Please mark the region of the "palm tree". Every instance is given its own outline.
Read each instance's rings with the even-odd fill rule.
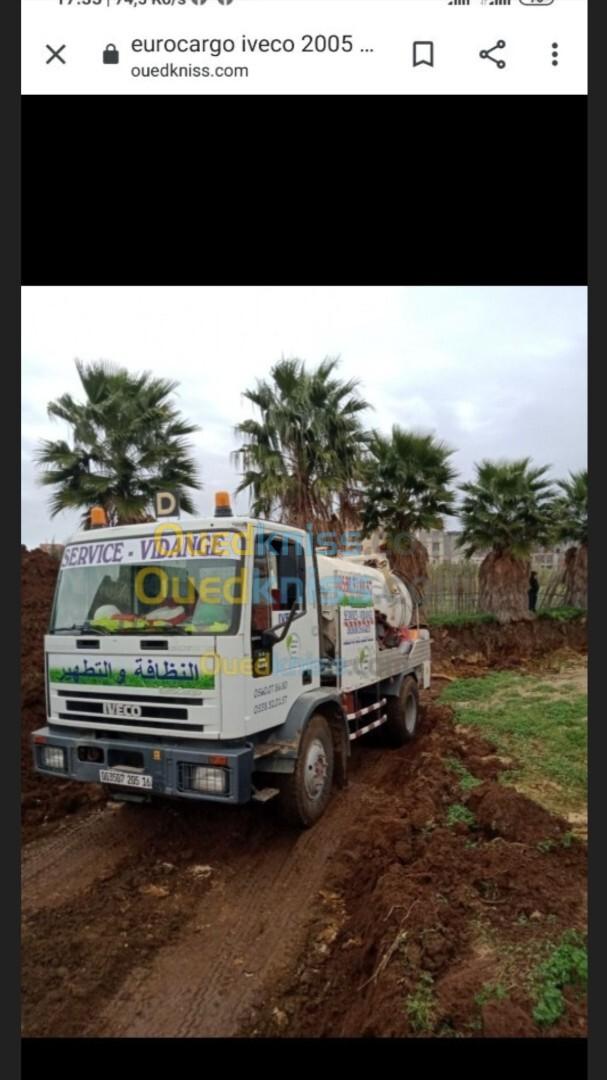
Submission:
[[[200,487],[195,464],[189,455],[190,447],[184,437],[197,430],[198,426],[180,417],[178,410],[167,399],[179,384],[168,379],[154,378],[148,371],[135,375],[122,368],[103,362],[87,364],[77,360],[76,367],[85,395],[84,402],[76,402],[70,394],[64,394],[48,406],[49,417],[65,421],[72,428],[71,440],[42,440],[35,458],[43,470],[39,483],[56,488],[50,502],[51,517],[66,509],[83,509],[82,524],[86,529],[91,505],[103,505],[110,525],[150,521],[154,492],[168,489],[175,492],[185,512],[194,512],[194,506],[187,489]]]
[[[366,488],[363,505],[363,527],[367,535],[376,530],[381,530],[392,568],[422,593],[427,576],[428,554],[425,547],[415,536],[418,531],[443,527],[443,516],[452,512],[455,496],[450,487],[457,474],[448,460],[454,451],[432,435],[405,431],[395,424],[389,437],[375,431],[371,437],[365,471]]]
[[[304,529],[309,523],[317,529],[346,528],[355,520],[359,480],[366,437],[359,416],[369,405],[357,394],[358,380],[341,381],[334,376],[338,359],[326,359],[313,371],[307,370],[304,362],[297,359],[283,359],[272,367],[269,380],[258,380],[255,387],[244,392],[244,397],[259,410],[260,418],[244,420],[234,430],[246,440],[231,456],[243,470],[237,492],[250,489],[252,516],[278,519]]]
[[[557,520],[556,535],[557,540],[572,543],[565,555],[565,602],[568,606],[586,608],[587,600],[588,493],[588,470],[581,470],[577,472],[571,472],[568,480],[558,481],[558,487],[565,493],[556,499],[556,516]]]
[[[550,481],[544,479],[549,466],[532,469],[529,457],[509,462],[485,460],[476,465],[476,480],[460,485],[465,497],[458,514],[464,527],[457,541],[468,559],[477,552],[487,552],[479,570],[479,606],[481,610],[495,615],[501,623],[532,617],[528,609],[529,559],[532,548],[550,543],[554,528],[554,496]]]

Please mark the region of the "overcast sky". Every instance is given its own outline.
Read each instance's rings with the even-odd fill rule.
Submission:
[[[22,454],[22,540],[29,547],[53,540],[63,542],[77,526],[79,515],[65,512],[51,520],[48,510],[49,490],[38,486],[32,452],[41,438],[67,438],[68,426],[47,417],[47,403],[65,392],[83,397],[73,360],[110,360],[135,372],[144,369],[179,380],[178,403],[184,415],[202,426],[192,442],[205,488],[195,496],[202,514],[211,511],[215,489],[235,490],[238,478],[229,454],[238,445],[233,426],[253,412],[241,394],[282,357],[299,357],[313,367],[326,356],[340,356],[340,376],[360,378],[362,394],[374,408],[366,416],[367,424],[388,432],[392,424],[435,433],[457,451],[452,459],[463,480],[471,477],[474,463],[482,458],[531,456],[538,464],[550,464],[553,477],[586,466],[586,292],[585,288],[396,287],[156,287],[152,288],[26,287],[23,291]],[[248,508],[248,498],[242,494],[235,504],[240,513]]]

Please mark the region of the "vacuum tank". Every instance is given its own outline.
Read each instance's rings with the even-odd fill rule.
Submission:
[[[330,655],[334,655],[336,639],[336,617],[341,606],[366,608],[373,607],[377,615],[384,617],[387,626],[397,629],[410,627],[413,616],[413,601],[405,584],[391,571],[388,560],[384,554],[367,554],[344,557],[331,557],[318,554],[322,622],[326,651]]]

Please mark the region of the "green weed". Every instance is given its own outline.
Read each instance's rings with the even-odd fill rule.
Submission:
[[[433,989],[433,978],[430,974],[425,972],[420,977],[415,991],[406,998],[406,1008],[409,1021],[413,1030],[419,1032],[429,1032],[433,1030],[435,1013],[435,1001]]]
[[[445,627],[458,626],[475,625],[487,623],[497,623],[496,617],[490,614],[473,612],[471,613],[447,613],[430,616],[428,620],[430,626],[447,626]]]
[[[458,758],[450,757],[446,759],[447,766],[457,775],[460,788],[464,791],[472,790],[483,782],[472,775],[465,767]]]
[[[563,935],[559,944],[554,947],[547,958],[535,970],[532,977],[535,985],[535,1006],[533,1010],[533,1018],[539,1026],[546,1027],[555,1023],[565,1012],[565,1000],[562,992],[564,987],[571,985],[585,986],[587,979],[587,949],[582,936],[577,931],[571,931]]]
[[[568,607],[556,608],[543,610],[539,610],[537,618],[557,621],[571,621],[586,616],[587,612],[583,609]]]
[[[536,849],[542,853],[547,853],[553,850],[557,847],[557,841],[550,839],[546,840],[540,841],[536,844]]]
[[[482,1007],[491,1000],[503,1000],[508,997],[508,993],[505,987],[501,983],[495,984],[489,983],[485,983],[478,994],[476,995],[474,1000],[478,1007]]]
[[[465,806],[461,804],[455,803],[448,807],[447,818],[447,824],[450,826],[460,823],[470,826],[474,825],[476,821],[474,814]]]

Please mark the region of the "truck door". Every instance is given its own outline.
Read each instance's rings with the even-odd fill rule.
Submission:
[[[250,628],[252,678],[248,681],[246,731],[251,733],[283,724],[292,703],[306,690],[320,686],[319,658],[318,614],[314,580],[309,578],[312,573],[312,564],[306,559],[303,541],[291,534],[268,530],[256,536],[253,565]],[[288,631],[281,641],[271,644],[263,639],[263,633],[272,629],[282,637],[285,623],[294,604],[295,614]]]

